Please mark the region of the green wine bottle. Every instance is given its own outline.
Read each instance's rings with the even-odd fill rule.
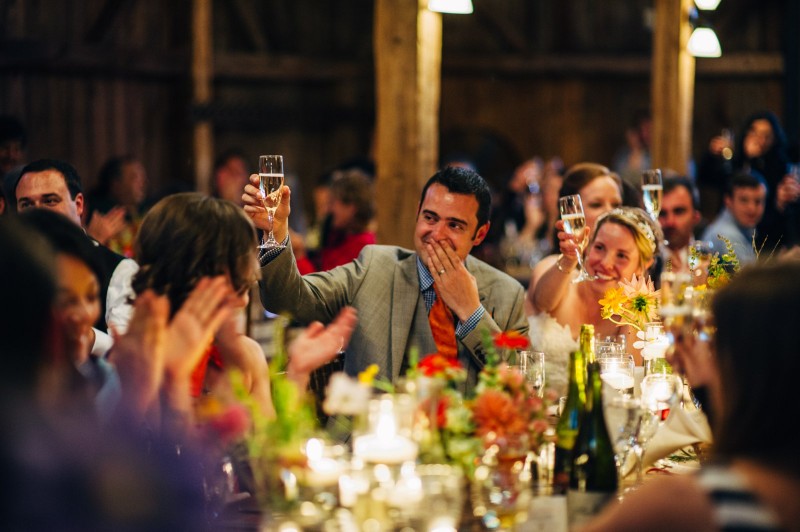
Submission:
[[[569,522],[570,528],[586,522],[600,511],[616,494],[618,487],[618,479],[613,447],[606,425],[603,408],[602,387],[599,363],[590,361],[587,365],[586,408],[581,419],[579,432],[573,449],[569,488],[567,498]]]
[[[569,364],[569,382],[566,403],[556,427],[557,440],[555,453],[554,476],[554,493],[566,494],[569,484],[572,452],[578,432],[580,419],[585,408],[586,398],[586,362],[589,357],[594,358],[594,329],[592,325],[585,324],[581,326],[579,350],[571,353]]]

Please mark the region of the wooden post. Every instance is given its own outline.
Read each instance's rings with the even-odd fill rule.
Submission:
[[[668,168],[683,174],[687,174],[691,153],[691,138],[695,68],[695,60],[687,50],[687,44],[692,31],[689,22],[689,13],[694,0],[655,0],[655,23],[653,35],[653,53],[651,83],[651,95],[653,122],[651,147],[652,167],[657,168]]]
[[[193,103],[197,106],[208,105],[212,101],[213,55],[212,0],[193,0],[192,5],[192,79]],[[206,119],[196,121],[194,126],[193,137],[195,172],[195,184],[198,191],[207,194],[211,193],[211,176],[213,164],[213,131],[211,121]]]
[[[407,1],[375,0],[374,46],[376,66],[376,110],[375,155],[377,171],[376,182],[376,201],[378,209],[378,239],[380,243],[413,247],[413,235],[420,192],[425,182],[436,170],[438,155],[438,128],[441,76],[441,15],[427,10],[427,0]]]

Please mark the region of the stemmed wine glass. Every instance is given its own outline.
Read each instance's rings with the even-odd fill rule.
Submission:
[[[647,416],[652,415],[643,408],[640,399],[628,394],[611,396],[604,404],[605,417],[615,454],[615,458],[618,474],[620,496],[625,491],[622,487],[624,479],[635,469],[637,474],[636,484],[640,482],[641,467],[639,463],[641,456],[639,441],[641,428]]]
[[[268,216],[269,226],[268,237],[259,245],[259,249],[268,249],[283,248],[284,245],[276,241],[273,234],[274,216],[281,199],[284,180],[283,155],[261,155],[259,158],[259,167],[260,189],[263,204]]]
[[[589,274],[585,268],[582,257],[583,250],[588,240],[587,228],[584,211],[580,194],[564,196],[559,198],[559,210],[564,227],[564,231],[569,234],[573,235],[578,243],[578,250],[577,257],[580,268],[580,274],[571,282],[576,283],[595,280],[597,277]]]
[[[646,210],[654,221],[658,222],[658,218],[661,206],[663,191],[662,175],[660,169],[651,169],[643,172],[642,177],[642,186],[643,202]]]
[[[657,431],[666,421],[672,408],[678,404],[683,392],[683,381],[680,376],[665,372],[663,373],[654,373],[644,376],[641,385],[641,398],[643,411],[650,415],[644,415],[640,430],[638,452],[640,459],[639,467],[641,468],[646,444],[650,441]]]

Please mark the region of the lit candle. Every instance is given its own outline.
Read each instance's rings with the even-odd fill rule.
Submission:
[[[340,462],[332,458],[324,457],[324,441],[314,438],[310,438],[306,444],[307,468],[305,472],[305,484],[311,487],[323,487],[336,484],[343,473],[344,469]]]
[[[602,380],[617,390],[631,390],[634,386],[634,378],[630,375],[626,373],[612,369],[603,373],[601,376]]]
[[[353,453],[366,462],[386,464],[400,464],[404,462],[417,460],[418,448],[417,444],[408,438],[403,436],[395,435],[390,436],[379,434],[370,434],[357,437],[354,441]]]

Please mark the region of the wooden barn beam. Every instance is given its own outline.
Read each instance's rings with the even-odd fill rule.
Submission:
[[[97,17],[91,25],[85,36],[84,40],[88,43],[97,43],[104,42],[110,34],[114,32],[124,20],[122,15],[129,12],[137,0],[107,0],[103,5]]]
[[[61,73],[136,76],[148,78],[183,77],[187,75],[188,55],[178,50],[128,49],[80,45],[67,48],[40,41],[26,40],[5,40],[0,51],[0,71],[55,72]],[[451,54],[442,60],[442,74],[455,76],[492,75],[513,78],[556,76],[574,78],[587,76],[644,78],[651,75],[651,56],[635,56],[552,54],[533,57],[510,54],[467,55]],[[215,52],[213,59],[214,80],[226,81],[337,82],[372,76],[373,66],[367,62],[348,59],[318,58],[285,53],[275,54],[228,52]],[[777,52],[726,53],[720,58],[697,61],[696,77],[782,78],[785,73],[783,56]]]
[[[480,2],[475,2],[474,7],[474,13],[478,21],[490,32],[494,39],[508,50],[519,52],[524,52],[527,48],[527,40],[525,34],[519,30],[517,26],[509,20],[499,15],[490,7]]]
[[[413,247],[413,235],[420,192],[425,182],[436,170],[438,155],[438,125],[441,77],[441,15],[427,10],[427,0],[397,2],[393,0],[375,0],[374,40],[376,101],[375,157],[377,170],[376,195],[378,218],[378,242]]]
[[[656,168],[668,168],[683,174],[688,173],[691,156],[691,138],[695,68],[695,59],[688,52],[687,45],[691,32],[689,21],[689,12],[693,5],[693,0],[655,0],[655,22],[653,34],[653,54],[651,84],[651,101],[653,121],[651,148],[652,166]]]
[[[192,0],[192,86],[193,104],[200,106],[211,104],[212,99],[213,67],[213,53],[212,0]],[[194,125],[193,138],[193,145],[195,169],[195,184],[198,191],[208,194],[211,192],[211,177],[213,166],[213,128],[210,119],[196,121]]]
[[[253,0],[235,0],[228,3],[239,26],[243,29],[245,36],[250,42],[255,50],[261,52],[266,52],[268,49],[268,45],[262,29],[259,24],[259,18],[254,5]]]

